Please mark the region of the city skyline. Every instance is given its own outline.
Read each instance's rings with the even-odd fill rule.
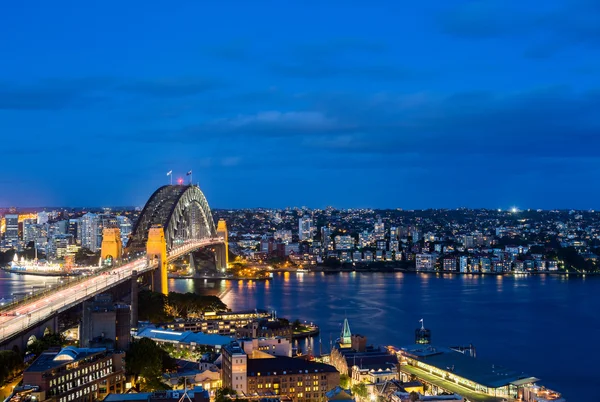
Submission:
[[[0,18],[0,34],[12,40],[0,43],[0,52],[11,56],[0,67],[0,123],[4,152],[0,199],[1,206],[67,205],[72,206],[141,205],[158,185],[166,184],[169,169],[183,178],[190,169],[215,208],[285,207],[290,205],[419,209],[441,207],[536,208],[596,209],[600,191],[592,185],[600,172],[600,117],[596,114],[600,103],[599,8],[593,1],[554,1],[517,4],[494,1],[437,1],[405,8],[400,4],[298,2],[206,5],[184,2],[167,9],[162,3],[106,2],[97,7],[68,2],[8,5]]]

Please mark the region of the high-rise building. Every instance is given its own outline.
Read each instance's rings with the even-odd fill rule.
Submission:
[[[48,223],[49,219],[49,213],[44,211],[37,213],[37,224],[41,225],[44,224]]]
[[[35,242],[40,235],[41,230],[39,226],[34,219],[25,219],[22,223],[23,227],[22,238],[25,244],[31,242]]]
[[[5,239],[6,241],[14,244],[18,242],[19,237],[18,226],[18,214],[6,214],[5,217]]]
[[[290,230],[276,230],[273,236],[274,240],[278,240],[287,245],[288,244],[292,242],[292,231]]]
[[[80,236],[81,234],[80,227],[79,222],[80,224],[80,219],[69,219],[66,233],[72,235],[74,239],[75,239],[77,244],[81,245],[81,240]]]
[[[352,236],[348,235],[341,236],[337,235],[339,236],[335,236],[335,249],[338,250],[350,250],[354,248],[354,240]]]
[[[307,215],[304,215],[303,217],[299,219],[299,229],[298,233],[300,242],[301,241],[308,241],[312,239],[312,234],[313,230],[312,223],[312,218]]]
[[[80,237],[81,246],[89,249],[94,252],[95,252],[99,249],[98,244],[98,232],[100,224],[100,220],[98,215],[91,213],[87,213],[80,218],[78,226],[78,231],[80,234],[79,239]]]
[[[331,228],[327,226],[323,226],[322,228],[321,226],[321,239],[323,246],[324,251],[329,251],[333,250],[334,246],[333,242],[331,238],[332,230]]]
[[[459,271],[462,273],[467,273],[468,271],[468,257],[466,256],[460,256],[459,261]]]
[[[380,217],[378,217],[378,219],[374,226],[374,231],[373,233],[376,240],[384,239],[385,237],[385,226]]]
[[[131,220],[127,217],[122,215],[120,215],[116,217],[118,224],[118,226],[120,230],[121,238],[123,246],[127,245],[128,240],[130,235],[132,231],[132,224]]]

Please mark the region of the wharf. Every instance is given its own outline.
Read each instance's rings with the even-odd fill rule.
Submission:
[[[459,385],[452,381],[448,381],[419,368],[409,365],[400,365],[400,371],[409,374],[413,374],[418,377],[422,381],[431,384],[443,389],[460,395],[470,402],[500,402],[511,401],[513,400],[505,397],[496,397],[483,394],[472,390],[463,386]]]

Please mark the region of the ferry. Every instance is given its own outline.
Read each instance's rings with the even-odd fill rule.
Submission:
[[[70,272],[64,269],[63,265],[35,259],[31,261],[25,261],[23,257],[19,260],[16,254],[13,260],[8,267],[2,267],[3,270],[12,273],[43,276],[67,276],[80,275],[82,272]]]

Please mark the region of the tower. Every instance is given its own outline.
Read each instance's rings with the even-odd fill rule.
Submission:
[[[167,273],[167,257],[166,242],[162,225],[153,225],[149,230],[148,234],[147,249],[147,257],[150,264],[157,262],[158,266],[153,275],[152,286],[152,290],[156,292],[160,292],[166,295],[168,294]]]
[[[109,258],[113,261],[121,258],[123,249],[122,246],[122,240],[120,234],[120,229],[116,228],[104,228],[102,233],[101,256],[102,260],[105,260]]]
[[[343,327],[341,335],[341,338],[340,347],[351,347],[352,340],[351,339],[352,336],[347,318],[344,319]]]
[[[224,246],[216,249],[219,254],[220,254],[217,258],[220,266],[218,268],[224,269],[228,268],[228,233],[227,229],[226,220],[220,219],[217,225],[217,235],[223,238],[224,242]]]
[[[420,320],[421,326],[421,328],[417,328],[415,331],[415,343],[418,344],[430,344],[431,342],[431,332],[430,330],[425,328],[424,325],[424,320],[422,319]]]

